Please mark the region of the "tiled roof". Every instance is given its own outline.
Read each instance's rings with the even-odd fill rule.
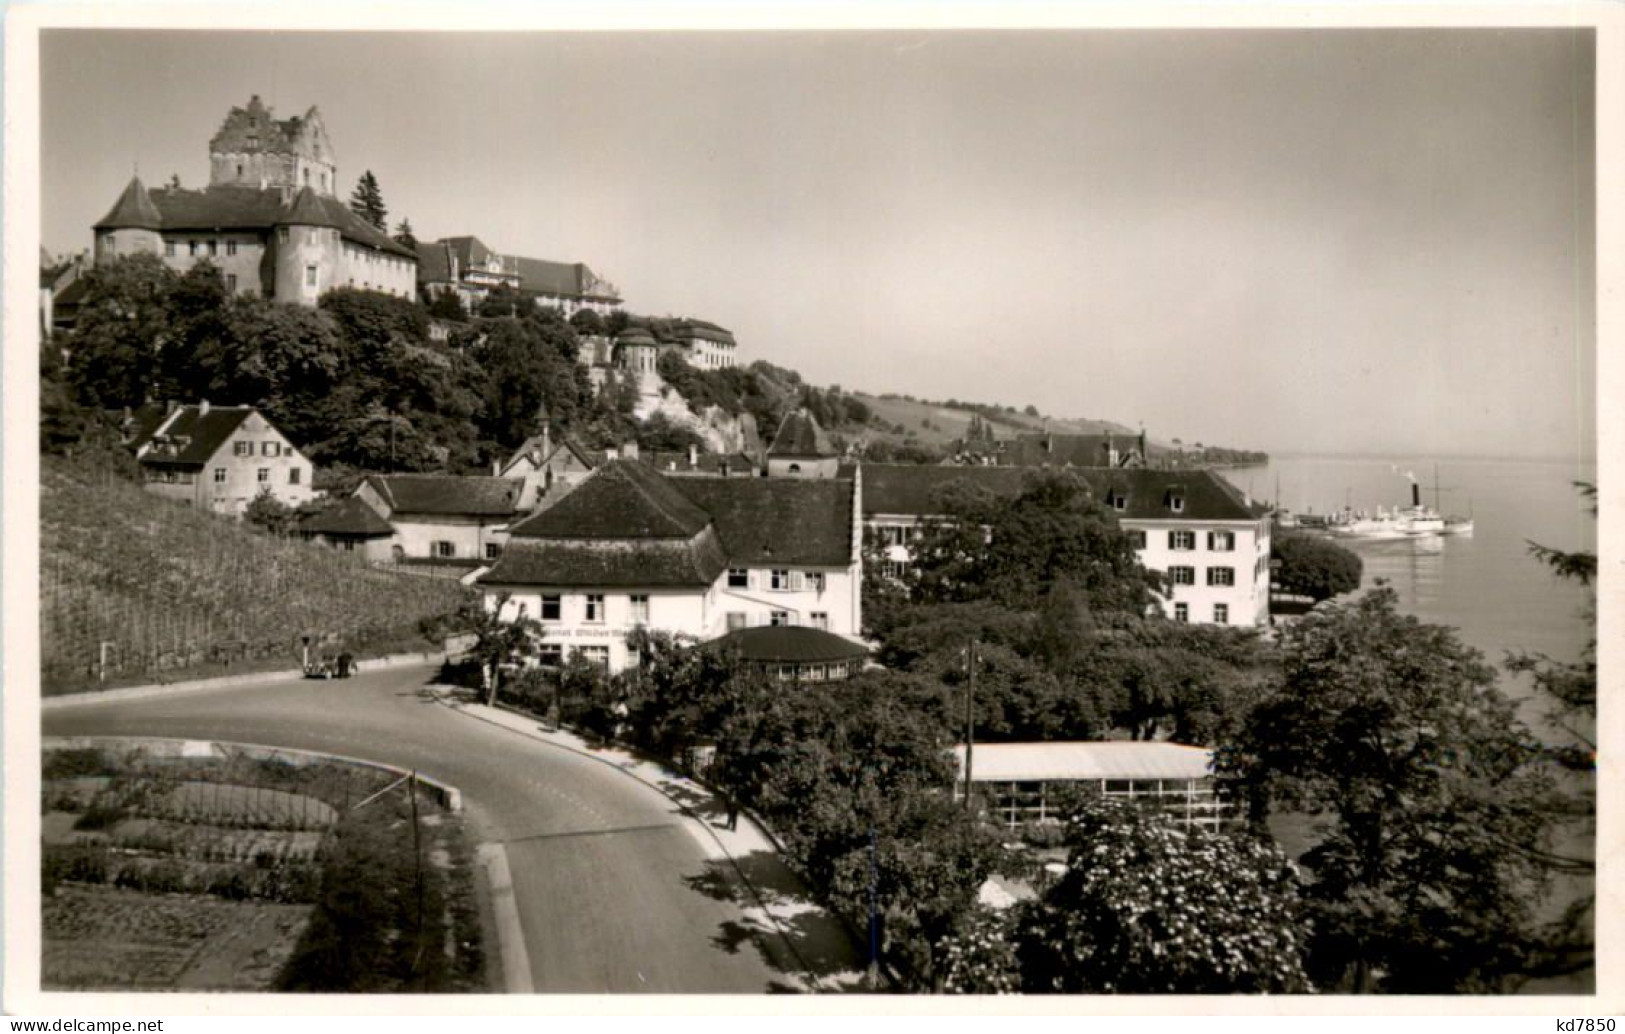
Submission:
[[[522,257],[515,257],[521,290],[534,293],[580,297],[591,297],[612,300],[614,295],[604,293],[605,284],[583,263],[565,263]]]
[[[755,628],[739,629],[705,644],[708,649],[737,650],[741,659],[757,662],[814,663],[861,659],[868,655],[867,648],[861,644],[824,630],[803,626],[764,626]]]
[[[610,542],[564,542],[511,538],[498,562],[477,581],[490,585],[528,585],[591,588],[598,587],[701,588],[710,586],[727,565],[715,536],[708,531],[686,540],[647,540],[634,543]]]
[[[691,539],[710,523],[707,514],[650,468],[638,461],[618,460],[605,463],[560,502],[515,524],[510,530],[510,537],[586,540],[597,539]]]
[[[694,464],[690,465],[688,453],[672,451],[642,451],[639,456],[642,462],[663,473],[683,474],[687,473],[717,475],[721,473],[722,464],[727,463],[729,476],[751,476],[757,463],[744,453],[724,454],[697,452],[694,458]]]
[[[299,531],[335,535],[349,535],[369,537],[387,536],[394,533],[393,526],[364,501],[352,495],[316,514],[311,515],[300,522]]]
[[[1039,434],[1021,435],[1004,447],[1001,462],[1012,466],[1038,466],[1111,467],[1110,452],[1115,446],[1120,464],[1133,452],[1138,453],[1140,443],[1137,435],[1111,434]]]
[[[1211,775],[1212,751],[1205,748],[1164,742],[1124,741],[1075,741],[1065,742],[975,744],[973,780],[980,782],[1116,779],[1204,779]],[[964,766],[964,746],[954,747],[961,772]]]
[[[418,258],[418,279],[423,282],[451,282],[451,246],[443,240],[434,242],[418,242],[415,250]]]
[[[1249,507],[1242,493],[1218,475],[1208,470],[1100,469],[1082,468],[1071,471],[1083,479],[1102,503],[1121,495],[1123,508],[1110,507],[1123,519],[1248,520],[1262,516],[1262,507]],[[1028,471],[1011,467],[959,466],[862,465],[864,514],[932,515],[941,513],[941,493],[951,482],[964,482],[1001,496],[1018,495]],[[1181,499],[1181,509],[1175,512],[1171,501],[1176,496]]]
[[[615,343],[621,345],[656,345],[656,339],[647,327],[635,325],[630,325],[617,334],[615,338]]]
[[[676,335],[686,338],[696,338],[730,344],[735,343],[735,338],[731,331],[711,322],[687,317],[671,320],[671,329]]]
[[[138,177],[133,177],[107,215],[94,226],[95,230],[113,229],[142,229],[157,230],[163,227],[162,215],[152,201],[147,190]]]
[[[775,563],[791,566],[844,566],[851,562],[853,482],[833,479],[672,477],[667,480],[712,518],[730,563],[760,565]]]
[[[249,415],[254,412],[253,407],[210,407],[206,414],[197,406],[182,406],[172,420],[158,425],[152,431],[131,443],[131,447],[138,449],[150,442],[154,448],[139,458],[142,465],[181,468],[199,468],[210,460]],[[175,443],[178,447],[176,452],[159,451],[164,441]],[[161,437],[154,436],[161,431]]]
[[[791,457],[823,457],[836,456],[837,452],[815,418],[803,408],[785,414],[768,450],[768,456]]]
[[[417,254],[365,222],[339,200],[303,187],[291,200],[284,202],[281,190],[221,184],[197,191],[172,187],[138,191],[146,200],[146,206],[131,196],[140,181],[134,179],[112,212],[94,227],[99,230],[137,226],[166,231],[268,230],[281,225],[320,225],[338,229],[344,237],[356,243],[415,259]],[[147,207],[157,213],[157,223],[152,223]]]
[[[462,476],[427,474],[394,474],[390,475],[368,475],[366,480],[388,502],[394,513],[478,516],[509,516],[515,514],[523,480],[482,476]]]

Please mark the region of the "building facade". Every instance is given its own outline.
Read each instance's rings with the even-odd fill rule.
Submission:
[[[508,290],[530,298],[537,304],[559,309],[566,317],[584,309],[604,314],[620,309],[622,301],[619,290],[583,263],[565,263],[497,253],[478,238],[470,235],[444,238],[417,244],[418,288],[425,297],[454,292],[471,312],[494,291]]]
[[[669,477],[634,459],[609,460],[564,499],[512,525],[503,557],[477,580],[489,607],[511,619],[524,614],[541,622],[542,663],[561,663],[575,654],[617,672],[634,662],[625,639],[639,626],[705,642],[741,628],[804,626],[855,639],[861,630],[858,482],[709,477]]]
[[[303,116],[279,121],[256,95],[245,108],[233,108],[210,144],[211,183],[200,191],[172,185],[150,190],[134,176],[106,216],[95,225],[94,259],[99,265],[132,254],[153,254],[181,273],[204,259],[220,268],[229,292],[312,306],[329,289],[351,287],[411,298],[416,296],[417,255],[356,215],[335,194],[338,173],[335,156],[316,107]]]
[[[424,560],[457,564],[473,569],[494,562],[502,553],[509,525],[522,513],[519,503],[524,484],[521,479],[423,474],[367,475],[353,494],[393,529],[386,543],[391,558],[400,561]],[[369,548],[382,551],[381,544]]]
[[[240,515],[255,498],[264,494],[292,508],[312,499],[313,464],[277,429],[253,407],[214,407],[205,401],[195,405],[145,407],[130,417],[128,445],[135,453],[147,492],[221,514]]]

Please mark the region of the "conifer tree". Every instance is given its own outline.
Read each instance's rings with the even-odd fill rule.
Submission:
[[[394,237],[397,242],[408,248],[415,249],[417,245],[417,240],[408,219],[403,218],[397,226]]]
[[[367,169],[360,178],[348,204],[353,212],[381,232],[387,233],[387,211],[377,179],[371,171]]]

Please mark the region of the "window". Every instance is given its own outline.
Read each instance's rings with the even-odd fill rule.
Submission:
[[[636,625],[648,625],[650,618],[650,597],[645,594],[634,594],[629,597],[630,607],[630,621]]]
[[[302,170],[302,179],[304,184],[308,186],[310,182],[310,170],[306,168]]]
[[[773,570],[770,574],[770,588],[775,590],[786,591],[800,590],[804,588],[804,576],[801,571]]]
[[[357,543],[352,539],[345,538],[341,543],[340,548],[346,552],[354,552]]]
[[[1207,572],[1207,585],[1212,586],[1226,587],[1235,585],[1235,573],[1233,567],[1208,567]]]
[[[233,443],[233,455],[240,457],[253,455],[253,443],[246,441],[237,441]]]
[[[1187,603],[1180,602],[1174,605],[1174,619],[1178,622],[1185,623],[1189,621],[1189,608]]]
[[[236,293],[237,287],[237,276],[234,274],[226,274],[225,279],[228,293]]]
[[[301,468],[295,466],[290,468],[289,473],[289,479],[288,483],[291,485],[297,485],[301,484]]]
[[[736,611],[729,611],[726,616],[726,626],[728,631],[732,631],[747,628],[747,616],[744,612]]]
[[[808,588],[821,593],[826,590],[826,576],[824,572],[809,572],[806,576]]]
[[[100,239],[103,247],[105,251],[111,253],[115,251],[115,236],[112,234],[104,234]]]
[[[455,545],[453,542],[444,540],[435,540],[431,546],[431,555],[438,558],[450,558],[455,557],[456,553]]]
[[[243,176],[244,166],[240,162],[236,164],[236,174],[239,179]]]
[[[1146,548],[1147,543],[1146,532],[1142,530],[1131,530],[1126,532],[1131,546],[1134,550],[1142,550]]]
[[[266,441],[261,443],[261,454],[264,456],[275,457],[280,455],[280,443],[273,441]]]
[[[1184,506],[1184,500],[1183,493],[1178,490],[1172,489],[1165,495],[1165,503],[1173,512],[1178,513],[1183,512]]]
[[[605,619],[605,603],[603,594],[590,594],[586,596],[584,623],[603,623]]]
[[[775,610],[770,613],[770,620],[769,624],[774,627],[788,626],[792,624],[791,618],[789,612],[780,610]]]
[[[218,255],[218,242],[214,239],[210,239],[206,243],[207,254],[212,257]]]
[[[609,665],[609,647],[606,645],[578,646],[575,652],[582,659],[592,665],[606,670]]]
[[[305,268],[305,287],[317,287],[317,266],[308,264]]]
[[[197,256],[199,253],[199,242],[195,240],[188,241],[189,255],[192,256]]]
[[[881,533],[882,544],[888,546],[900,546],[906,544],[907,534],[907,529],[899,526],[885,526],[880,529]]]
[[[560,621],[562,616],[561,596],[556,594],[548,595],[541,595],[540,616],[541,621]]]
[[[748,588],[749,584],[749,573],[747,569],[729,569],[727,579],[727,585],[731,588]]]
[[[1177,530],[1169,532],[1169,547],[1172,550],[1187,551],[1196,549],[1196,535],[1194,531],[1182,531]]]
[[[1194,567],[1186,566],[1171,566],[1168,570],[1169,579],[1173,585],[1195,585]]]
[[[881,562],[880,567],[882,576],[890,579],[901,580],[906,576],[907,564],[900,561],[885,560]]]
[[[227,479],[227,472],[226,468],[214,468],[213,480],[217,484],[225,483]]]
[[[1235,550],[1235,536],[1233,532],[1225,531],[1209,531],[1207,538],[1208,550],[1219,552],[1229,552]]]
[[[484,555],[487,560],[494,560],[499,558],[501,553],[501,545],[497,543],[486,543],[484,549]]]
[[[827,612],[812,612],[809,617],[809,624],[814,628],[827,631],[829,627],[829,616]]]
[[[1214,607],[1213,619],[1215,624],[1228,624],[1228,605],[1223,603],[1216,603]]]
[[[262,468],[257,468],[257,483],[266,484],[270,482],[270,468]]]
[[[226,243],[226,254],[229,256],[234,256],[237,254],[238,242],[234,240],[228,240]]]
[[[164,245],[164,253],[166,257],[174,257],[176,250],[174,241],[165,240]]]
[[[544,643],[539,646],[537,656],[540,666],[554,668],[561,667],[563,663],[563,648],[561,644],[551,643]]]

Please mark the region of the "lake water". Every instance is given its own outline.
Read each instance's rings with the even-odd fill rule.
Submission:
[[[1597,521],[1572,482],[1597,483],[1596,463],[1530,459],[1441,458],[1437,461],[1438,511],[1474,517],[1474,535],[1391,540],[1337,539],[1363,559],[1365,587],[1383,578],[1397,591],[1402,611],[1431,623],[1450,625],[1499,668],[1508,652],[1542,653],[1561,661],[1576,661],[1595,629],[1585,615],[1589,590],[1557,578],[1528,552],[1530,541],[1563,550],[1597,550]],[[1296,513],[1329,513],[1348,506],[1369,511],[1410,504],[1409,470],[1423,486],[1423,502],[1434,506],[1435,460],[1427,457],[1286,456],[1275,457],[1268,465],[1222,472],[1231,482],[1257,500],[1274,501]],[[1523,702],[1523,718],[1539,733],[1557,741],[1541,718],[1547,704],[1533,696],[1528,679],[1501,671],[1502,690]],[[1558,878],[1540,914],[1554,919],[1564,904],[1592,891],[1593,881],[1582,876]],[[1588,971],[1568,977],[1530,982],[1523,993],[1590,993],[1595,972]],[[1583,824],[1566,828],[1555,845],[1562,854],[1594,856],[1594,826]]]

